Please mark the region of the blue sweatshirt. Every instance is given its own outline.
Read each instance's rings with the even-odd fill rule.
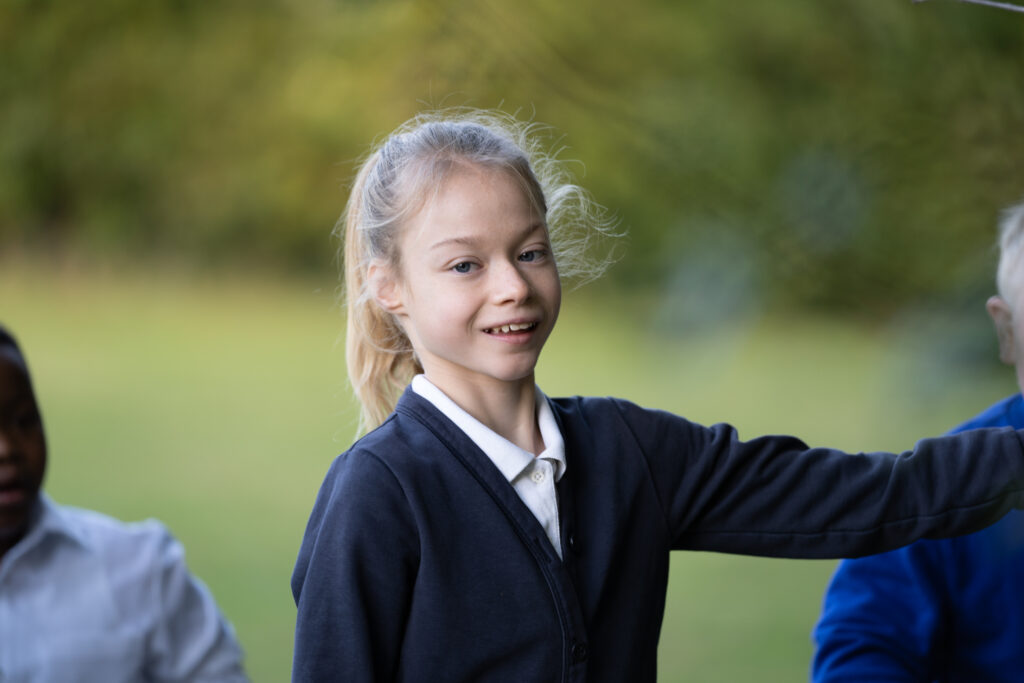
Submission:
[[[855,556],[890,549],[924,536],[975,531],[1024,502],[1024,454],[1019,434],[1012,430],[974,431],[958,437],[921,441],[912,454],[848,455],[828,449],[811,449],[792,437],[766,437],[743,442],[727,424],[705,428],[670,414],[611,399],[568,398],[549,402],[564,438],[567,469],[558,486],[562,555],[560,560],[540,524],[487,456],[428,401],[407,390],[388,420],[334,461],[316,498],[291,581],[297,608],[293,681],[532,681],[655,682],[658,639],[664,610],[670,550],[685,549],[793,557]]]
[[[919,681],[970,682],[1024,681],[1024,513],[1014,510],[996,524],[980,532],[951,539],[921,541],[897,551],[841,562],[826,594],[821,618],[814,632],[818,647],[813,663],[813,681]],[[1024,399],[1018,394],[1001,401],[956,429],[954,433],[984,427],[1001,426],[1024,427]]]

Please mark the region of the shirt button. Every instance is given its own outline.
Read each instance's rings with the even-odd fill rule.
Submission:
[[[571,652],[573,663],[581,663],[586,661],[589,653],[587,644],[584,642],[577,642],[573,644]]]
[[[540,469],[532,471],[531,478],[534,482],[539,484],[543,481],[545,477],[545,473]]]

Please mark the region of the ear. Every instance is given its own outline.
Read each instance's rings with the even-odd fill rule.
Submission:
[[[382,309],[396,315],[404,313],[404,306],[400,284],[391,266],[381,261],[373,261],[369,266],[367,272],[367,280],[371,295]]]
[[[1007,364],[1014,365],[1016,360],[1015,355],[1015,344],[1012,311],[1009,304],[1000,296],[991,296],[986,303],[986,308],[994,324],[999,344],[1000,360]]]

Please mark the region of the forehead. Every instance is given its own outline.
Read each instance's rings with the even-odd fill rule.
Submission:
[[[426,201],[409,225],[427,233],[420,236],[432,239],[447,236],[451,233],[477,229],[489,229],[501,224],[517,224],[537,222],[542,218],[531,201],[523,181],[512,171],[474,167],[463,167],[453,171]]]

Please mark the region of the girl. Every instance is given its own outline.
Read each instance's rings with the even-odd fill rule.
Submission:
[[[982,527],[1023,501],[1024,453],[1016,431],[978,431],[921,442],[912,453],[848,455],[777,435],[742,443],[729,425],[704,426],[616,399],[547,398],[534,384],[534,366],[560,311],[560,271],[579,271],[580,223],[600,213],[529,140],[529,128],[497,115],[465,111],[417,117],[383,142],[361,167],[349,200],[343,226],[348,325],[347,354],[350,376],[363,408],[363,426],[372,430],[332,464],[315,503],[291,582],[298,609],[293,680],[304,681],[653,681],[671,549],[685,549],[810,558],[849,556],[878,552],[927,536],[959,534]]]

